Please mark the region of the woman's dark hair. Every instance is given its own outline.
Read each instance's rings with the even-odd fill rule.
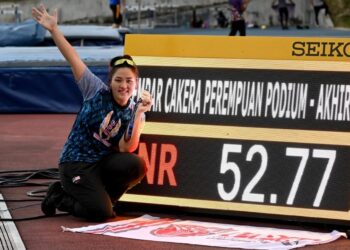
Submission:
[[[118,56],[111,59],[109,65],[110,68],[109,73],[108,79],[108,83],[109,85],[111,81],[113,76],[118,69],[121,68],[125,67],[130,68],[137,78],[139,77],[139,72],[136,63],[135,63],[130,55],[124,55],[122,56]]]

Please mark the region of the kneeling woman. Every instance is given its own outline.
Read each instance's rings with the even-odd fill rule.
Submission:
[[[57,46],[70,65],[74,76],[83,96],[84,101],[65,144],[59,162],[60,182],[51,183],[41,207],[44,214],[51,216],[56,213],[56,209],[70,213],[76,216],[86,218],[90,220],[101,221],[115,216],[114,205],[123,193],[141,181],[146,171],[144,162],[138,155],[131,153],[137,149],[144,120],[144,113],[151,109],[152,99],[150,92],[142,91],[140,102],[136,103],[132,101],[132,95],[138,84],[138,69],[132,58],[127,55],[113,58],[110,63],[109,83],[105,84],[88,69],[75,50],[67,41],[59,30],[57,23],[57,11],[52,15],[48,14],[43,5],[38,8],[33,8],[32,15],[34,19],[50,32]]]

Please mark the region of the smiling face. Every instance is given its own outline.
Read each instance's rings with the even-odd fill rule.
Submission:
[[[121,106],[125,106],[132,95],[137,86],[137,82],[138,80],[136,75],[131,68],[127,67],[119,67],[114,73],[112,77],[110,82],[110,86],[114,100]]]

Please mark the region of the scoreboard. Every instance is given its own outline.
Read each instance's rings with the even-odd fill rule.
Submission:
[[[350,38],[305,38],[196,36],[126,35],[125,53],[132,55],[140,69],[138,95],[144,88],[152,93],[154,102],[141,138],[138,154],[145,159],[148,169],[145,179],[122,197],[121,201],[152,204],[170,205],[236,214],[245,213],[261,216],[267,215],[302,220],[334,221],[347,224],[350,220],[350,62]]]

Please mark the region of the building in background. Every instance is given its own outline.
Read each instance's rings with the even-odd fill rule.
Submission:
[[[229,13],[227,0],[127,0],[125,6],[122,6],[124,17],[124,25],[133,28],[150,28],[162,26],[190,27],[193,10],[195,10],[197,16],[203,20],[203,27],[213,27],[217,26],[216,14],[221,11],[229,18]],[[48,10],[56,8],[59,10],[59,19],[61,23],[80,23],[108,24],[112,23],[108,1],[102,0],[77,0],[73,1],[67,0],[45,0]],[[272,0],[251,0],[244,17],[250,27],[269,26],[275,26],[279,25],[278,18],[278,14],[271,8]],[[0,23],[13,22],[26,19],[31,18],[31,7],[37,5],[43,1],[40,0],[28,0],[24,1],[14,1],[17,7],[17,14],[10,14],[8,8],[5,12],[2,6],[9,5],[9,1],[5,2],[0,1]],[[291,24],[309,26],[314,26],[313,8],[311,4],[312,0],[294,0],[296,5],[293,13],[291,13]],[[320,26],[333,26],[330,19],[322,22]]]

